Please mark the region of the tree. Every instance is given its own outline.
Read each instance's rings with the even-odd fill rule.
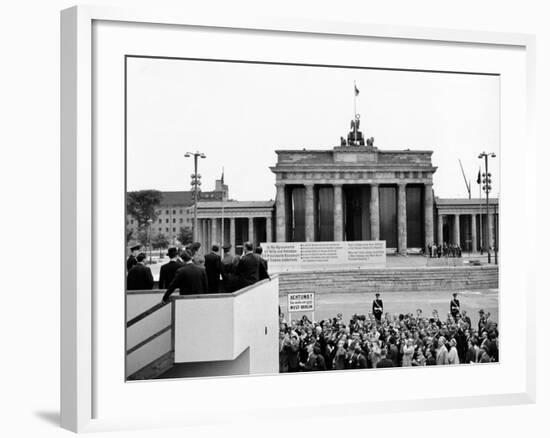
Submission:
[[[164,248],[168,247],[169,243],[170,243],[168,238],[163,234],[159,233],[152,237],[151,242],[153,249],[157,249]]]
[[[156,210],[162,200],[162,192],[155,190],[142,190],[136,191],[128,192],[126,197],[127,207],[127,212],[131,217],[137,221],[139,229],[143,229],[149,219],[155,221],[157,218]]]
[[[179,232],[177,236],[177,240],[183,245],[187,245],[188,244],[193,243],[193,235],[192,230],[188,227],[180,227],[180,228]]]

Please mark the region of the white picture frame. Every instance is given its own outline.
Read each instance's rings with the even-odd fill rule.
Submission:
[[[100,23],[130,24],[134,33],[141,26],[150,26],[153,32],[180,26],[203,33],[238,30],[239,35],[252,41],[264,32],[296,38],[317,37],[346,37],[351,41],[372,40],[426,47],[427,52],[438,46],[466,52],[482,47],[488,51],[513,52],[520,63],[516,65],[518,76],[499,71],[498,61],[491,71],[513,79],[502,87],[510,87],[523,106],[516,110],[525,117],[517,121],[521,128],[503,126],[514,140],[521,143],[522,153],[527,155],[536,149],[533,135],[535,38],[530,35],[375,25],[363,23],[315,22],[248,17],[234,18],[194,16],[192,12],[140,11],[80,5],[61,12],[61,385],[61,426],[76,432],[198,424],[212,421],[214,411],[218,422],[236,418],[271,417],[291,412],[293,416],[360,414],[417,409],[432,409],[527,403],[535,402],[535,344],[534,275],[527,263],[516,260],[511,254],[514,243],[507,239],[507,231],[520,221],[535,229],[535,215],[521,209],[506,208],[508,196],[520,197],[535,206],[535,174],[520,159],[514,176],[507,172],[514,160],[510,157],[512,150],[507,137],[503,139],[502,154],[510,156],[502,162],[503,197],[502,204],[503,218],[500,231],[503,241],[502,264],[516,264],[517,273],[512,288],[521,293],[516,296],[501,295],[503,339],[510,334],[506,319],[516,304],[520,320],[518,337],[524,355],[517,360],[522,364],[509,376],[514,388],[484,393],[452,390],[414,396],[414,392],[384,399],[369,399],[360,395],[330,405],[320,398],[286,406],[278,398],[273,380],[279,376],[195,380],[186,383],[186,391],[196,395],[195,411],[186,415],[165,411],[160,407],[149,409],[150,416],[132,415],[123,409],[124,404],[115,392],[107,394],[105,380],[101,371],[106,355],[97,353],[103,348],[96,325],[101,306],[95,296],[99,286],[105,281],[98,270],[101,247],[96,238],[102,212],[97,206],[103,201],[95,183],[103,163],[94,151],[95,124],[98,116],[97,99],[94,88],[99,80],[96,66],[98,37],[93,25]],[[236,380],[247,395],[248,382],[266,393],[273,391],[275,403],[256,404],[228,410],[206,404],[206,399],[198,394],[215,389],[221,394],[231,394]],[[277,386],[296,385],[303,379],[308,387],[322,381],[326,393],[339,385],[363,379],[363,375],[330,373],[330,376],[289,376],[277,382]],[[182,385],[174,381],[131,386],[133,396],[141,391],[170,392],[170,385]],[[491,374],[504,373],[507,354],[503,354],[503,366],[489,372],[481,367],[475,371],[490,381]],[[451,372],[460,379],[469,377],[454,370],[432,370],[430,374],[445,380]],[[120,406],[120,410],[102,407],[106,394]],[[429,65],[417,65],[412,68],[436,69],[441,60],[433,58]],[[505,121],[511,103],[505,99],[502,104]],[[502,287],[512,280],[501,272]],[[396,380],[406,371],[392,371]],[[415,370],[420,381],[425,374]],[[113,319],[112,315],[102,314],[102,318]],[[123,361],[122,356],[109,359]]]

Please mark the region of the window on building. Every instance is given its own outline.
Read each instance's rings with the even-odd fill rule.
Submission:
[[[165,223],[169,223],[169,219],[167,217],[165,220]]]
[[[180,209],[180,214],[183,214],[183,209]]]
[[[173,210],[173,215],[177,214],[176,213],[176,210]]]
[[[173,230],[174,234],[176,232],[176,228],[174,226]]]
[[[165,214],[166,212],[166,215],[169,215],[169,210],[166,210]]]
[[[169,228],[167,226],[166,228],[166,232],[169,232]]]
[[[183,222],[183,218],[180,218],[180,221],[179,221],[181,225]]]
[[[134,220],[130,220],[130,224],[133,225],[134,224]]]
[[[173,223],[176,223],[176,218],[173,218]]]

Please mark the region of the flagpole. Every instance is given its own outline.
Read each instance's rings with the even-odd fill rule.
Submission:
[[[354,81],[354,119],[355,121],[354,138],[355,136],[354,140],[357,145],[357,133],[358,129],[357,124],[357,118],[356,101],[357,95],[358,93],[356,85],[356,81]]]

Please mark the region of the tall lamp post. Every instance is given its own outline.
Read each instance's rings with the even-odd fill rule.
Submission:
[[[194,157],[194,174],[191,175],[191,184],[194,190],[194,209],[193,232],[193,241],[196,242],[198,241],[198,220],[197,215],[198,193],[199,187],[201,184],[201,175],[198,174],[198,158],[206,158],[205,154],[198,151],[194,152],[186,152],[184,156],[187,157]]]
[[[148,219],[147,221],[148,227],[148,238],[149,256],[149,263],[151,266],[152,262],[152,255],[151,236],[151,228],[153,221],[152,219]]]
[[[485,171],[482,175],[482,181],[483,185],[482,188],[486,195],[486,231],[487,247],[488,263],[491,264],[491,253],[490,248],[491,244],[489,232],[489,194],[491,190],[491,175],[488,170],[488,158],[490,157],[495,158],[496,154],[492,152],[487,154],[484,150],[478,157],[480,159],[484,159]]]

